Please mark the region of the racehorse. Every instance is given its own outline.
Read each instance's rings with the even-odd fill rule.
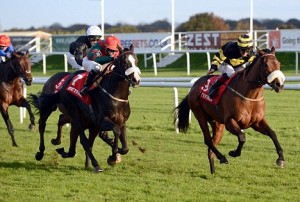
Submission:
[[[12,57],[5,62],[0,63],[1,74],[0,75],[0,108],[2,116],[6,124],[9,133],[11,137],[13,146],[17,146],[14,135],[14,128],[9,117],[8,110],[9,106],[14,105],[18,107],[25,107],[28,111],[30,118],[29,130],[33,130],[35,125],[35,119],[33,113],[32,113],[30,104],[26,100],[23,95],[23,85],[21,79],[25,82],[26,85],[30,86],[32,81],[31,68],[31,62],[29,58],[29,53],[27,50],[25,54],[21,52],[13,52]]]
[[[40,112],[39,126],[40,138],[40,144],[39,151],[36,155],[36,159],[40,161],[43,157],[45,148],[44,143],[44,136],[45,126],[47,119],[58,104],[62,104],[66,110],[71,122],[71,126],[79,135],[81,143],[94,168],[95,172],[99,172],[103,171],[93,154],[91,150],[96,135],[91,134],[97,134],[101,131],[113,131],[114,135],[114,140],[112,148],[112,154],[108,159],[108,163],[113,166],[116,161],[118,153],[125,155],[129,150],[127,145],[126,132],[126,122],[130,115],[130,109],[128,97],[130,84],[135,87],[139,85],[140,81],[140,71],[137,65],[137,58],[133,51],[133,46],[131,46],[129,51],[124,51],[120,50],[121,53],[119,57],[112,62],[111,66],[114,66],[111,72],[103,77],[99,87],[90,92],[91,104],[89,107],[69,91],[67,87],[80,80],[81,72],[76,72],[70,75],[61,89],[57,93],[36,95],[31,95],[34,105]],[[75,147],[76,141],[71,141],[69,152],[67,153],[60,151],[63,157],[73,157],[75,154]],[[84,132],[85,127],[97,132],[90,133],[89,141]],[[118,141],[121,140],[122,148],[118,148]],[[91,107],[93,113],[91,115]]]
[[[229,82],[218,104],[212,104],[201,98],[207,98],[208,87],[207,87],[212,77],[210,76],[204,76],[198,79],[192,87],[189,93],[174,110],[174,122],[177,126],[180,132],[187,132],[189,125],[189,111],[191,109],[200,126],[203,133],[205,143],[208,147],[208,157],[210,165],[210,170],[211,174],[215,173],[214,158],[216,156],[220,163],[228,163],[227,159],[217,148],[222,138],[224,127],[231,133],[238,137],[238,145],[236,150],[230,151],[229,155],[233,157],[237,157],[241,155],[242,148],[246,140],[246,136],[243,130],[250,127],[259,132],[270,137],[274,143],[278,156],[276,163],[278,166],[283,167],[284,163],[283,151],[278,140],[275,132],[271,129],[266,120],[265,115],[265,101],[263,95],[264,89],[263,85],[267,84],[278,93],[282,90],[285,78],[283,74],[280,70],[280,64],[275,55],[275,49],[273,46],[271,50],[264,50],[257,49],[257,56],[251,65],[244,70],[236,74]],[[212,129],[212,137],[210,134],[208,122]]]

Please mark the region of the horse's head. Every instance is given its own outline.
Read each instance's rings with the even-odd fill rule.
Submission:
[[[255,83],[261,86],[265,84],[267,84],[273,89],[277,92],[279,92],[283,89],[284,85],[285,77],[283,73],[281,72],[280,67],[280,63],[277,59],[275,55],[275,48],[273,47],[270,49],[272,50],[268,49],[261,50],[257,48],[257,55],[255,59],[252,64],[248,67],[246,72],[248,72],[249,76],[247,80],[249,82]],[[252,75],[252,79],[249,79],[250,75]]]
[[[115,66],[117,66],[113,69],[119,72],[119,74],[120,74],[130,82],[131,86],[136,87],[138,87],[142,78],[140,76],[141,72],[137,65],[138,61],[136,54],[134,53],[134,49],[132,44],[129,49],[120,50],[122,49],[120,48],[119,47],[120,55],[115,61]]]
[[[273,46],[270,51],[267,49],[261,50],[257,48],[257,52],[259,55],[259,63],[262,69],[260,78],[273,89],[276,91],[274,92],[279,92],[283,89],[284,85],[285,77],[283,73],[281,72],[280,67],[280,63],[276,57],[275,54],[275,49]]]
[[[29,58],[29,54],[28,49],[25,54],[21,52],[14,52],[12,53],[11,64],[13,66],[14,70],[19,77],[23,79],[26,85],[30,86],[32,82],[31,66],[31,62]]]
[[[83,58],[86,56],[86,52],[88,48],[86,44],[84,43],[79,42],[75,41],[70,44],[70,52],[73,53],[74,57],[76,61],[79,65],[82,65]]]

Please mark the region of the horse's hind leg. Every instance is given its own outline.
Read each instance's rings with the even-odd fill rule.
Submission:
[[[15,139],[14,134],[14,128],[10,120],[8,113],[8,106],[6,107],[5,108],[2,104],[1,106],[1,113],[7,127],[9,135],[11,136],[12,144],[12,146],[16,147],[18,146]]]
[[[213,143],[216,148],[219,144],[222,138],[224,129],[224,125],[217,122],[210,122],[211,128],[212,126],[213,138]],[[209,148],[208,151],[208,157],[210,164],[210,169],[211,173],[215,173],[214,160],[215,155]]]
[[[278,140],[276,133],[270,128],[265,119],[264,119],[256,125],[253,125],[252,128],[257,131],[265,135],[269,136],[272,140],[274,144],[278,155],[278,159],[277,159],[276,163],[279,167],[283,168],[284,164],[284,161],[283,150]]]
[[[57,125],[58,127],[57,132],[57,136],[56,138],[51,140],[51,143],[54,145],[60,145],[61,143],[61,138],[62,128],[65,124],[70,122],[69,118],[65,116],[62,113],[61,115],[60,113],[59,118]]]

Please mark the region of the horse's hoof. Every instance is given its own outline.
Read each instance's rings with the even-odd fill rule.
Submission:
[[[28,129],[32,131],[33,133],[35,129],[35,125],[31,124],[29,124]]]
[[[108,165],[113,166],[116,164],[116,158],[113,158],[113,156],[109,156],[107,160]]]
[[[44,155],[42,152],[37,152],[35,156],[36,160],[38,161],[42,160],[42,159]]]
[[[222,157],[220,160],[220,164],[228,164],[228,159],[227,161],[226,157]]]
[[[232,151],[230,151],[229,154],[231,157],[237,157],[241,155],[240,153],[236,152],[236,150]]]
[[[61,143],[61,141],[60,140],[52,139],[51,138],[51,143],[54,145],[60,145]]]
[[[279,166],[281,168],[285,167],[284,166],[284,161],[279,159],[278,158],[276,162],[277,166]]]
[[[11,145],[14,147],[18,147],[18,146],[15,142]]]
[[[103,172],[104,171],[100,166],[96,166],[94,169],[95,174],[96,173]]]

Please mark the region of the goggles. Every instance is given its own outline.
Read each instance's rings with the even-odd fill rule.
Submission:
[[[89,41],[95,42],[93,41],[99,41],[100,40],[100,36],[89,36]]]

